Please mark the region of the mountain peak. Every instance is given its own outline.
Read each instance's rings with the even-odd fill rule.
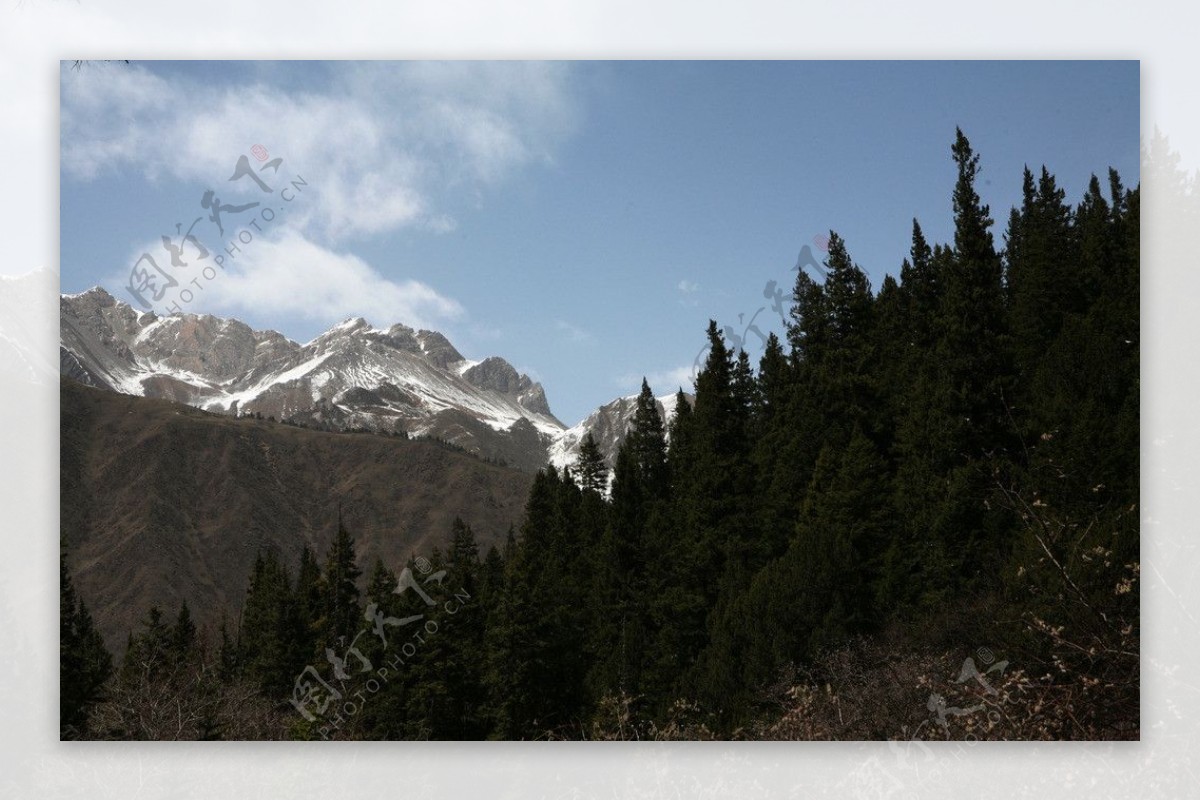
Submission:
[[[362,317],[354,317],[346,319],[329,329],[330,333],[337,331],[353,331],[371,327],[367,321]]]
[[[600,448],[610,468],[615,466],[617,450],[626,437],[637,408],[638,394],[619,397],[600,407],[581,422],[563,432],[550,447],[550,462],[558,467],[571,466],[578,460],[581,441],[590,432]],[[656,397],[655,401],[664,424],[668,426],[677,413],[677,394],[672,393]],[[685,402],[694,404],[695,396],[685,392]]]
[[[63,293],[59,296],[63,299],[82,300],[91,300],[99,302],[103,306],[115,305],[118,301],[106,290],[102,286],[97,285],[78,293]]]
[[[452,364],[461,362],[465,359],[444,335],[438,332],[423,329],[415,335],[420,348],[426,359],[440,368],[445,369]]]
[[[442,333],[395,324],[386,329],[373,328],[363,317],[349,317],[302,346],[275,332],[256,332],[238,320],[191,313],[161,317],[143,313],[99,290],[76,296],[62,296],[60,312],[61,372],[119,392],[174,400],[214,412],[239,415],[251,413],[310,427],[338,430],[365,429],[439,438],[487,457],[532,470],[545,464],[547,445],[566,427],[550,413],[543,389],[498,356],[477,363],[466,360]]]
[[[528,388],[530,381],[527,376],[519,375],[514,367],[503,358],[496,356],[491,356],[470,368],[463,373],[463,377],[471,384],[482,389],[487,389],[506,394],[513,394]]]

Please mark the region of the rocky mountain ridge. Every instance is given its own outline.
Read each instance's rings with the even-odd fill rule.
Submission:
[[[478,361],[465,358],[442,333],[397,324],[378,329],[362,318],[349,318],[302,345],[273,330],[258,331],[235,319],[188,313],[163,316],[137,310],[98,287],[77,294],[60,296],[60,373],[84,384],[125,394],[177,401],[203,410],[234,416],[260,416],[328,431],[367,430],[439,439],[485,458],[533,472],[549,463],[560,467],[574,464],[583,435],[590,429],[612,465],[635,408],[634,396],[619,398],[604,405],[570,429],[552,414],[544,389],[498,355]],[[674,393],[658,398],[664,421],[674,415]]]

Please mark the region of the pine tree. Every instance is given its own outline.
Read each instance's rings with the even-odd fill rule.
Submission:
[[[587,431],[580,443],[580,453],[578,458],[576,471],[579,476],[581,488],[585,491],[595,492],[602,495],[607,491],[608,477],[608,469],[603,456],[591,432]]]
[[[486,611],[484,607],[482,569],[478,554],[478,548],[472,528],[456,517],[452,527],[452,541],[447,564],[458,601],[453,615],[445,617],[446,637],[437,641],[442,654],[429,654],[429,663],[446,686],[446,705],[432,716],[432,734],[439,739],[470,740],[483,739],[488,734],[487,693],[484,677]]]
[[[481,568],[481,584],[482,594],[490,599],[499,595],[503,588],[504,566],[504,558],[498,548],[494,545],[489,547]]]
[[[295,605],[287,571],[273,551],[256,555],[238,633],[239,659],[245,676],[258,684],[264,693],[270,697],[280,698],[291,692],[296,675],[305,667],[302,658],[294,651]]]
[[[197,633],[186,599],[181,604],[171,636],[171,650],[173,658],[180,661],[188,660],[197,644]]]
[[[362,612],[357,581],[362,571],[357,568],[354,541],[344,525],[339,512],[338,529],[327,556],[321,587],[322,629],[322,647],[327,648],[337,648],[349,642],[361,628]]]
[[[806,374],[821,411],[821,424],[825,441],[838,440],[845,443],[856,426],[875,434],[881,427],[873,382],[876,368],[874,347],[871,341],[874,311],[870,283],[863,271],[852,260],[841,237],[831,230],[827,263],[829,271],[824,290],[828,337],[822,348],[810,348],[806,362]]]
[[[933,342],[932,324],[940,301],[941,280],[933,262],[933,250],[928,243],[919,222],[914,217],[909,257],[904,262],[901,269],[900,281],[909,299],[908,310],[913,341],[919,346],[927,346]]]
[[[637,401],[631,429],[626,437],[638,474],[638,480],[648,494],[660,495],[666,491],[668,483],[665,429],[657,402],[645,377]]]
[[[306,544],[302,551],[296,579],[295,592],[297,622],[300,628],[297,644],[297,652],[309,657],[316,652],[316,648],[322,611],[321,568],[318,561]]]
[[[933,247],[928,270],[939,301],[929,330],[935,334],[927,353],[914,357],[914,378],[897,427],[895,454],[899,463],[895,494],[897,510],[908,531],[893,543],[887,556],[888,590],[891,604],[917,603],[931,609],[947,603],[957,589],[973,582],[993,580],[995,574],[984,568],[994,553],[1004,548],[1004,517],[988,499],[997,469],[1002,470],[1019,445],[1012,423],[1012,386],[1001,261],[992,242],[990,213],[975,191],[980,161],[960,129],[951,148],[958,174],[953,195],[955,218],[954,248]],[[914,228],[914,260],[918,244]]]
[[[979,160],[962,131],[958,129],[952,151],[958,174],[953,196],[955,236],[953,254],[940,278],[942,291],[938,322],[941,334],[935,348],[941,371],[938,378],[943,390],[938,397],[944,404],[945,422],[951,426],[952,450],[959,458],[974,458],[1003,440],[1001,433],[1011,432],[1004,409],[1004,394],[1009,378],[1001,261],[994,247],[989,209],[980,199],[974,185],[980,171]]]
[[[902,400],[908,388],[913,345],[907,323],[908,311],[912,304],[911,297],[889,274],[882,283],[875,301],[870,361],[873,375],[872,390],[877,410],[872,423],[877,441],[884,450],[890,450],[896,437],[896,420],[902,415],[904,407]]]
[[[1084,282],[1080,269],[1072,210],[1065,204],[1065,192],[1057,187],[1054,177],[1044,167],[1035,189],[1031,171],[1025,170],[1023,207],[1018,217],[1010,222],[1006,260],[1006,288],[1009,295],[1009,318],[1012,335],[1014,366],[1018,375],[1031,377],[1041,357],[1057,335],[1067,315],[1081,311],[1085,303]]]
[[[678,533],[676,547],[680,552],[670,565],[671,583],[665,590],[670,602],[662,606],[676,617],[669,625],[660,611],[665,630],[657,649],[660,674],[673,662],[684,669],[679,688],[708,696],[716,672],[724,668],[712,649],[704,650],[711,636],[714,609],[727,607],[743,592],[758,548],[758,534],[753,512],[755,477],[750,451],[750,414],[744,393],[739,396],[739,371],[733,353],[728,350],[714,323],[710,322],[708,359],[696,379],[696,401],[686,427],[690,458],[671,468],[681,474],[672,514]]]
[[[780,342],[772,332],[759,366],[759,404],[752,427],[753,443],[751,458],[755,478],[754,505],[758,531],[751,566],[755,571],[782,553],[790,538],[790,531],[801,499],[803,487],[798,477],[805,468],[795,463],[795,421],[792,416],[796,393],[796,372],[793,364],[783,352]]]
[[[102,697],[102,688],[112,673],[112,659],[94,625],[86,606],[75,590],[71,576],[67,568],[65,550],[60,552],[60,738],[73,739],[86,733],[91,709]]]
[[[729,635],[744,637],[746,673],[737,679],[747,686],[772,682],[786,665],[806,662],[824,649],[837,646],[850,635],[869,630],[881,618],[874,605],[874,587],[881,574],[883,551],[890,538],[891,509],[888,502],[886,465],[868,438],[856,430],[846,450],[839,455],[829,445],[822,451],[793,539],[785,555],[756,575],[742,611],[753,610],[730,621],[729,626],[740,626],[745,632],[731,631]]]
[[[170,652],[171,628],[164,620],[161,609],[157,606],[151,606],[142,622],[142,631],[137,635],[130,633],[129,646],[126,650],[121,667],[122,680],[129,681],[141,676],[153,679],[161,675],[168,667],[167,659]]]
[[[240,658],[235,640],[229,633],[228,623],[223,613],[218,631],[218,646],[217,667],[219,679],[226,684],[233,681],[240,671]]]
[[[646,600],[646,544],[645,518],[651,499],[639,459],[638,449],[632,432],[619,447],[612,489],[612,505],[608,526],[602,535],[596,560],[591,604],[596,611],[593,635],[589,647],[595,658],[587,678],[592,694],[597,698],[624,693],[635,695],[640,684],[642,659],[641,648],[647,634],[644,610],[640,605]]]
[[[576,723],[584,700],[586,593],[574,579],[573,545],[582,494],[567,472],[562,474],[551,465],[536,475],[532,486],[519,539],[505,550],[505,588],[494,614],[489,618],[486,641],[488,656],[487,682],[496,734],[508,740],[543,736],[547,731]]]

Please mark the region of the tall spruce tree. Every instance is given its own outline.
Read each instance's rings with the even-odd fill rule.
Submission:
[[[67,568],[65,550],[60,552],[60,693],[60,737],[67,739],[78,738],[86,733],[91,709],[102,697],[102,688],[112,673],[112,659],[103,642],[82,599],[76,593],[72,578]]]
[[[1001,260],[995,249],[991,230],[992,220],[988,206],[982,203],[975,186],[980,171],[979,158],[959,128],[951,150],[958,173],[953,195],[955,229],[953,254],[939,278],[942,290],[938,321],[940,336],[935,348],[941,370],[938,379],[943,389],[938,398],[945,406],[945,422],[951,426],[952,448],[958,461],[979,456],[1002,440],[999,434],[1010,430],[1004,408],[1004,395],[1009,379]]]
[[[586,492],[592,492],[603,494],[607,491],[608,477],[608,469],[603,456],[591,432],[589,430],[581,441],[576,473],[579,475],[580,487]]]
[[[1040,359],[1057,335],[1067,315],[1080,312],[1086,302],[1072,210],[1065,204],[1065,192],[1057,186],[1055,179],[1044,167],[1035,188],[1033,175],[1027,168],[1024,175],[1024,197],[1021,212],[1010,223],[1007,239],[1006,268],[1006,289],[1009,295],[1008,316],[1012,335],[1014,368],[1019,376],[1032,376]]]
[[[296,677],[309,654],[298,654],[295,649],[296,624],[295,605],[288,573],[272,549],[257,556],[253,567],[238,634],[239,662],[247,678],[257,683],[267,696],[279,698],[290,693]]]
[[[339,648],[351,641],[361,628],[363,612],[360,603],[360,591],[356,583],[362,572],[356,563],[354,540],[345,527],[339,511],[337,532],[328,552],[321,585],[322,633],[321,648]]]

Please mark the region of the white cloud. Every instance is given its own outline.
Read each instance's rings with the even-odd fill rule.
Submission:
[[[254,82],[220,87],[177,76],[165,78],[137,65],[95,64],[84,70],[62,72],[62,168],[66,175],[88,181],[109,171],[137,171],[150,180],[176,179],[196,183],[198,192],[224,184],[238,158],[258,143],[285,160],[280,173],[301,174],[312,184],[315,203],[296,221],[310,238],[333,242],[349,236],[385,232],[404,227],[422,227],[435,232],[454,230],[453,201],[476,198],[526,164],[551,162],[555,146],[575,125],[575,108],[568,91],[569,65],[541,62],[369,62],[308,66],[314,78],[303,90]],[[257,191],[248,181],[241,181],[242,189]]]
[[[688,365],[647,373],[643,375],[630,373],[625,374],[617,378],[615,382],[630,392],[640,391],[641,383],[644,376],[656,396],[660,396],[675,392],[681,388],[686,392],[693,392],[693,376],[694,370],[692,365]]]
[[[579,343],[592,341],[594,338],[592,334],[572,324],[560,319],[555,321],[555,328],[566,335],[567,339],[572,342]]]
[[[296,231],[284,230],[276,240],[258,236],[232,259],[225,257],[225,268],[206,280],[197,265],[191,303],[178,303],[183,311],[212,313],[243,318],[286,316],[317,322],[323,327],[351,316],[362,316],[376,326],[385,327],[400,322],[415,328],[436,328],[463,315],[461,305],[425,284],[415,280],[390,280],[358,256],[333,250],[308,240]],[[178,299],[178,290],[172,288],[155,310],[161,312]],[[114,278],[112,286],[126,286],[128,273]],[[158,243],[151,243],[145,250],[154,253]],[[202,264],[213,265],[212,257]]]
[[[678,303],[682,306],[687,307],[694,307],[698,306],[698,301],[694,296],[701,288],[699,284],[695,282],[684,279],[678,283],[677,287],[682,296],[678,299]]]
[[[533,382],[538,383],[543,381],[541,374],[534,368],[526,366],[514,366],[514,368],[520,375],[524,375],[530,378]]]
[[[504,338],[504,331],[500,328],[475,321],[471,323],[468,330],[471,336],[478,340],[485,341],[497,341]]]

